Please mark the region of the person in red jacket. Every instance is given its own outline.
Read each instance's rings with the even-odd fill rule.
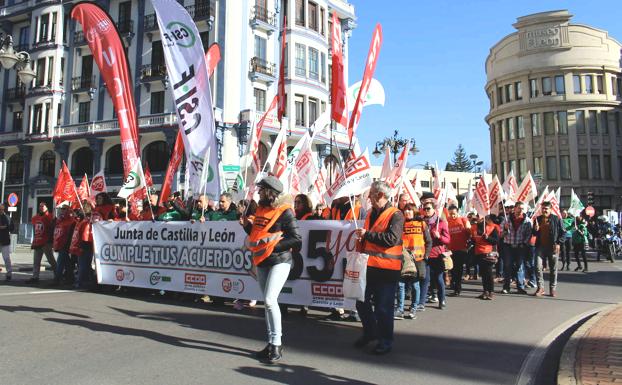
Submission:
[[[447,223],[445,220],[439,218],[436,212],[433,200],[428,200],[423,205],[423,209],[425,214],[425,218],[432,237],[432,248],[426,266],[426,274],[420,300],[420,304],[425,304],[431,279],[436,282],[438,291],[438,308],[442,310],[446,305],[445,293],[444,264],[442,252],[447,251],[446,247],[450,242],[450,236]]]
[[[480,273],[482,278],[483,292],[478,298],[488,300],[492,300],[494,295],[494,279],[493,268],[498,259],[498,254],[492,254],[499,239],[499,232],[498,228],[491,219],[489,215],[486,218],[478,217],[476,225],[471,227],[471,236],[474,243],[474,253],[479,263],[480,269]]]
[[[463,271],[464,264],[468,262],[468,242],[471,236],[470,223],[467,219],[458,215],[458,207],[454,205],[448,206],[448,228],[450,235],[449,249],[452,253],[452,257],[454,266],[451,272],[451,278],[453,289],[452,296],[459,296],[461,292]]]
[[[73,267],[69,253],[69,249],[73,232],[76,222],[68,205],[63,205],[60,210],[60,212],[55,224],[53,238],[53,249],[58,253],[56,273],[55,274],[55,283],[59,284],[62,277],[67,282],[73,283]]]
[[[96,195],[96,204],[92,212],[93,220],[114,220],[117,216],[115,206],[110,196],[106,193],[100,193]]]
[[[40,202],[37,215],[33,216],[31,222],[33,226],[33,239],[31,247],[34,251],[33,256],[33,270],[32,277],[25,282],[37,284],[39,279],[41,260],[44,253],[54,272],[56,269],[56,261],[54,258],[52,246],[54,222],[54,219],[52,215],[48,210],[47,206],[44,202]]]

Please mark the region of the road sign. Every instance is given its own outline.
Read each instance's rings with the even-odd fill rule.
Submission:
[[[19,201],[17,194],[13,193],[10,193],[7,199],[9,206],[13,207],[17,206],[17,205]]]
[[[595,211],[594,207],[590,206],[589,206],[585,208],[585,213],[590,217],[594,216],[595,215]]]
[[[8,212],[17,212],[17,207],[16,207],[11,206],[7,208]]]

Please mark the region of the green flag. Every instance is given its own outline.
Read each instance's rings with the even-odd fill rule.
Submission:
[[[571,199],[570,206],[568,209],[568,213],[574,216],[579,216],[582,211],[584,210],[584,206],[577,195],[575,194],[573,188],[571,191]]]

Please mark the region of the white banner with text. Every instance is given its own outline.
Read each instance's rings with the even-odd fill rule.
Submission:
[[[238,222],[226,221],[200,223],[180,222],[142,222],[98,222],[93,225],[95,254],[98,283],[192,293],[251,300],[263,300],[252,264],[251,253],[245,246],[246,234]],[[298,305],[354,308],[354,301],[343,299],[342,286],[346,253],[355,249],[354,223],[347,221],[298,221],[303,242],[301,250],[293,252],[293,260],[289,277],[279,297],[279,302]]]

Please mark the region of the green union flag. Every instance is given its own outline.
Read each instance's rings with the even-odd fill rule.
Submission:
[[[578,216],[584,210],[584,206],[577,195],[575,193],[573,189],[571,191],[571,199],[570,206],[568,209],[568,213],[574,216]]]

